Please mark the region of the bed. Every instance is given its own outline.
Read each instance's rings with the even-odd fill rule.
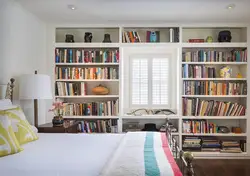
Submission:
[[[63,176],[70,175],[93,176],[166,176],[180,176],[184,175],[193,176],[192,159],[192,155],[186,155],[178,149],[177,141],[171,136],[171,130],[167,128],[166,133],[154,132],[132,132],[116,134],[86,134],[82,133],[76,134],[70,134],[66,133],[60,134],[39,133],[39,139],[35,141],[22,145],[24,150],[22,152],[0,158],[0,170],[1,176]],[[12,95],[8,96],[12,99]],[[9,91],[12,94],[13,90]]]
[[[1,176],[66,176],[70,175],[85,176],[98,176],[100,172],[110,157],[113,151],[115,151],[118,145],[123,138],[125,134],[100,134],[96,135],[84,134],[66,134],[55,133],[51,134],[39,133],[39,140],[28,143],[22,146],[24,150],[19,153],[0,158],[0,166]]]

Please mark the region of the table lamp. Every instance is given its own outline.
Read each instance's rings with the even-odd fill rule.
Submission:
[[[26,74],[21,76],[19,82],[19,98],[22,99],[30,99],[34,100],[34,124],[37,128],[38,126],[38,100],[41,99],[52,99],[51,85],[51,81],[49,75],[37,74],[37,71],[35,71],[35,74]]]

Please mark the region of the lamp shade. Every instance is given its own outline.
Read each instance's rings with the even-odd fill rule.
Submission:
[[[52,99],[51,85],[51,81],[49,76],[48,75],[36,74],[25,74],[27,75],[23,75],[20,77],[19,88],[19,98],[22,99]]]
[[[0,85],[0,99],[5,99],[7,89],[7,85],[3,84],[4,85]]]

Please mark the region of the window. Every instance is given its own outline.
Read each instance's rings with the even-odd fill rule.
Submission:
[[[169,59],[165,57],[160,58],[150,57],[146,58],[142,57],[130,57],[130,84],[131,84],[130,88],[131,92],[130,97],[130,104],[131,108],[138,107],[152,108],[163,107],[170,107],[169,93],[170,89],[169,82],[169,67],[170,63]]]

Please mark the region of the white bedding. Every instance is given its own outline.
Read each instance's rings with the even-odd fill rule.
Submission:
[[[3,176],[69,176],[97,176],[100,172],[108,160],[112,157],[112,153],[115,151],[125,134],[66,134],[68,133],[60,134],[47,134],[39,133],[39,140],[23,145],[24,151],[20,152],[20,153],[0,158],[0,175]]]

